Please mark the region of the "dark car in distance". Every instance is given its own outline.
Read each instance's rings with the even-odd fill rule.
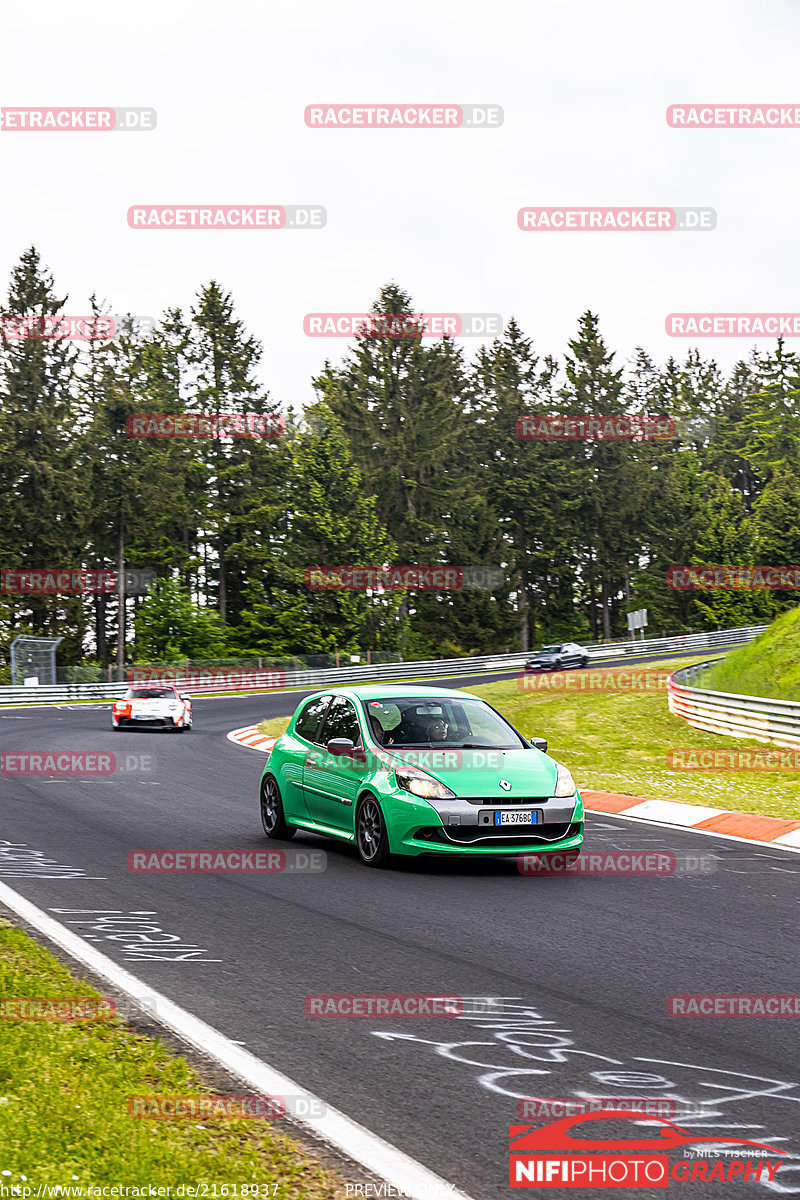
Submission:
[[[589,663],[589,657],[586,649],[575,643],[568,642],[543,646],[540,650],[536,652],[526,661],[525,669],[538,671],[553,670],[561,670],[571,668],[586,668]]]

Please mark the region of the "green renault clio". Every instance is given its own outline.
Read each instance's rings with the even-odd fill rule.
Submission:
[[[393,855],[505,856],[526,853],[542,856],[557,853],[568,861],[578,857],[583,841],[584,807],[569,770],[546,754],[547,742],[523,737],[494,707],[468,692],[413,685],[375,684],[322,691],[301,701],[285,733],[276,740],[260,782],[261,823],[268,838],[289,839],[300,829],[353,842],[364,864],[384,867]]]

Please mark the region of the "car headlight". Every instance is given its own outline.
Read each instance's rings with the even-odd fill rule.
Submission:
[[[455,798],[455,793],[424,771],[416,767],[406,764],[398,765],[393,767],[397,782],[399,787],[417,796],[424,798],[451,799]]]
[[[557,771],[556,785],[553,793],[554,797],[558,797],[563,798],[572,796],[576,789],[574,780],[569,770],[560,763],[556,763]]]

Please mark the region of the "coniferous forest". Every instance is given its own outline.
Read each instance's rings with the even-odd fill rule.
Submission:
[[[727,375],[695,349],[657,364],[642,347],[626,364],[605,341],[598,313],[577,314],[574,337],[565,347],[541,347],[534,331],[509,320],[501,338],[466,351],[451,339],[383,334],[356,337],[318,368],[315,404],[304,412],[289,411],[260,382],[269,375],[269,350],[218,282],[201,285],[190,311],[168,310],[154,330],[122,325],[110,341],[0,338],[0,566],[154,570],[157,583],[120,603],[117,594],[51,595],[0,593],[0,667],[7,682],[9,644],[18,634],[61,636],[58,663],[100,665],[129,662],[380,653],[416,658],[511,651],[562,638],[589,641],[627,637],[626,612],[647,608],[649,636],[765,622],[795,602],[793,592],[673,591],[667,584],[668,567],[678,564],[800,565],[800,358],[780,340],[751,348]],[[439,564],[500,568],[503,582],[492,590],[367,592],[308,589],[303,580],[308,567],[320,564]],[[517,419],[528,414],[612,415],[645,413],[673,418],[674,436],[656,440],[519,440]],[[271,438],[135,438],[127,430],[134,413],[283,413],[285,433]],[[33,246],[12,271],[3,317],[35,319],[72,310]],[[398,316],[425,308],[394,282],[382,288],[371,311]]]

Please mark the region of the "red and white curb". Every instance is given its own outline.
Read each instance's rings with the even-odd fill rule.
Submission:
[[[277,738],[273,737],[268,737],[262,734],[254,724],[229,732],[227,736],[228,740],[252,749],[269,754]]]
[[[584,805],[587,809],[655,824],[688,828],[707,834],[800,852],[800,820],[785,819],[660,799],[650,799],[620,794],[591,791],[581,791]]]
[[[720,837],[778,847],[785,850],[800,852],[800,821],[727,810],[681,802],[586,790],[581,792],[585,808],[589,810],[660,825],[685,828]],[[261,735],[256,726],[252,725],[228,733],[228,739],[239,744],[269,754],[277,738]]]

